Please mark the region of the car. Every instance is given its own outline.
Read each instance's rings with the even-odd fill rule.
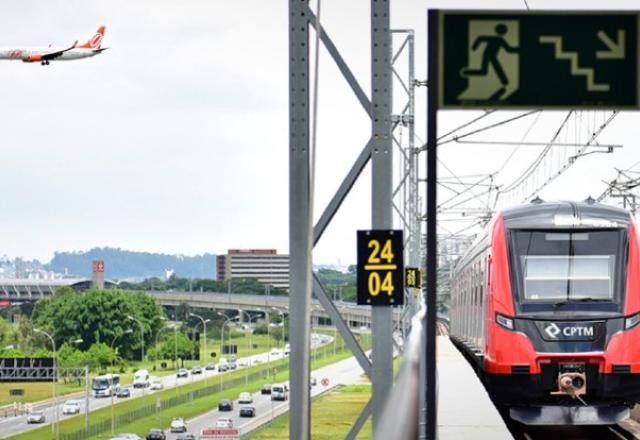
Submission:
[[[228,399],[224,399],[219,402],[218,406],[218,410],[221,411],[232,411],[233,409],[233,402]]]
[[[170,425],[170,432],[175,433],[180,433],[185,432],[187,431],[187,427],[185,422],[183,418],[173,418],[173,419]]]
[[[236,360],[229,360],[228,365],[229,369],[232,370],[237,368],[237,364]]]
[[[199,366],[193,366],[191,369],[191,373],[192,375],[197,374],[202,374],[202,368]]]
[[[122,387],[117,391],[116,396],[116,397],[120,398],[124,398],[131,397],[131,391],[129,388],[125,387]]]
[[[217,419],[216,423],[216,427],[219,428],[233,428],[233,420],[227,417],[221,417]]]
[[[45,421],[45,414],[44,410],[32,410],[27,417],[27,422],[28,424],[35,423],[44,423]]]
[[[251,394],[248,392],[241,392],[239,395],[238,399],[238,403],[241,404],[252,403],[253,401]]]
[[[150,429],[146,437],[146,440],[166,440],[166,436],[163,430],[158,428],[154,428]]]
[[[136,434],[132,433],[120,433],[122,434],[117,434],[116,436],[109,439],[110,440],[142,440],[142,438]]]
[[[290,353],[290,347],[287,343],[287,347],[286,345],[283,352],[285,356],[288,356]]]
[[[278,400],[285,401],[288,399],[287,391],[288,391],[286,386],[284,385],[273,385],[271,389],[271,400],[274,401]]]
[[[238,361],[237,365],[240,367],[247,367],[248,365],[248,360],[246,359],[242,359]]]
[[[225,372],[229,370],[229,368],[228,363],[221,363],[217,365],[218,372]]]
[[[209,370],[215,370],[215,364],[210,362],[205,365],[205,370],[211,371]]]
[[[179,369],[178,369],[176,374],[177,378],[184,378],[188,377],[189,373],[187,369],[185,368],[181,368]]]
[[[185,432],[177,435],[176,440],[197,440],[197,438],[194,434],[188,433]]]
[[[243,406],[240,408],[239,415],[241,417],[255,417],[255,407],[251,406]]]
[[[310,380],[310,385],[312,386],[316,386],[317,384],[317,379],[315,377],[311,377]]]
[[[62,407],[62,413],[63,415],[72,414],[79,414],[80,412],[80,403],[79,401],[74,399],[70,399],[65,402]]]
[[[269,395],[271,394],[272,386],[271,384],[264,384],[261,389],[261,394],[264,395]]]
[[[164,388],[164,385],[162,381],[159,377],[150,377],[150,385],[149,389],[152,390],[160,390]]]
[[[272,350],[270,354],[272,355],[270,356],[279,356],[280,354],[280,350],[276,348]]]

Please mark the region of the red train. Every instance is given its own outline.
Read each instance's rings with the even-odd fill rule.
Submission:
[[[640,400],[640,249],[636,219],[626,211],[592,202],[544,202],[537,200],[528,205],[505,210],[495,217],[486,231],[457,263],[452,275],[451,296],[450,337],[471,362],[494,401],[515,420],[527,424],[611,424],[628,417],[630,407]]]

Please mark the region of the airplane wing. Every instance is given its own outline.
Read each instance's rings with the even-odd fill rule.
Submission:
[[[41,60],[43,61],[48,60],[52,60],[60,56],[66,52],[75,48],[78,42],[77,40],[73,45],[68,48],[61,50],[56,51],[47,53],[43,53],[41,56]]]

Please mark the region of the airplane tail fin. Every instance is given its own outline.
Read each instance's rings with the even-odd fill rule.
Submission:
[[[105,30],[105,26],[100,26],[93,37],[85,43],[81,45],[76,45],[77,48],[100,49],[102,40]]]

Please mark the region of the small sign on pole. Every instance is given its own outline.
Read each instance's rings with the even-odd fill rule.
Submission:
[[[421,273],[419,268],[411,268],[407,267],[409,268],[405,268],[405,286],[412,288],[421,289],[422,285],[422,278]]]

